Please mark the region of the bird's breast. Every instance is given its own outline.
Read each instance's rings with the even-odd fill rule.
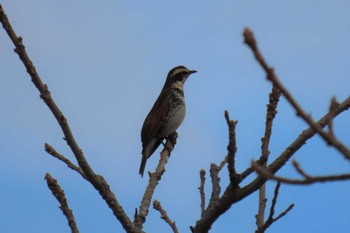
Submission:
[[[184,96],[183,91],[179,90],[174,90],[170,96],[169,101],[170,101],[169,112],[165,120],[165,124],[163,128],[161,133],[162,135],[160,136],[166,137],[171,134],[174,133],[181,124],[183,122],[186,112],[185,100]]]

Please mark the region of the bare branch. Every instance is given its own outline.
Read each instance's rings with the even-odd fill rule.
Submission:
[[[275,218],[274,217],[273,222],[277,221],[278,220],[284,216],[291,210],[292,210],[292,207],[293,209],[295,205],[293,203],[291,204],[286,208],[288,209],[286,209],[282,212]]]
[[[247,45],[251,48],[254,54],[256,59],[265,71],[267,75],[267,79],[270,81],[278,88],[295,110],[297,115],[306,121],[318,134],[330,145],[334,146],[346,159],[350,160],[350,150],[344,145],[335,138],[328,133],[323,130],[321,126],[314,122],[312,118],[307,114],[304,111],[292,96],[289,92],[283,85],[275,74],[274,69],[269,67],[265,61],[259,50],[253,33],[249,28],[245,28],[244,33],[244,40]]]
[[[261,139],[262,143],[261,150],[262,148],[262,155],[261,155],[263,162],[264,160],[266,165],[266,162],[270,153],[269,148],[270,140],[272,133],[272,129],[273,121],[277,113],[277,108],[279,100],[281,93],[279,89],[274,85],[273,85],[271,93],[269,95],[269,103],[267,106],[266,118],[265,129],[264,137]]]
[[[268,167],[268,168],[272,173],[276,173],[295,153],[297,151],[305,144],[307,140],[313,137],[316,133],[315,128],[314,130],[311,126],[309,128],[303,131],[278,157],[278,158],[273,161]],[[334,113],[334,117],[338,116],[341,113],[349,109],[350,107],[350,97],[349,97],[339,104]],[[316,123],[319,125],[324,128],[329,122],[330,115],[329,113],[325,115]]]
[[[222,161],[221,162],[218,167],[218,171],[219,173],[228,161],[228,156],[225,156],[224,160]]]
[[[162,176],[165,171],[165,165],[167,162],[172,150],[173,150],[176,143],[177,135],[177,133],[175,132],[167,138],[167,140],[165,146],[160,155],[160,159],[155,172],[154,173],[150,173],[150,178],[149,183],[147,187],[141,202],[139,210],[139,214],[135,216],[134,222],[135,226],[139,229],[142,229],[142,227],[145,221],[149,211],[149,208],[151,201],[153,195],[156,187]]]
[[[80,174],[83,178],[87,180],[87,178],[81,168],[77,166],[68,159],[63,155],[56,151],[52,146],[47,143],[45,143],[45,151],[49,154],[63,162],[70,168],[73,170],[74,170]]]
[[[64,134],[64,137],[75,156],[80,166],[85,173],[87,177],[92,180],[98,179],[94,173],[87,162],[82,151],[79,147],[74,137],[68,124],[67,120],[54,101],[49,90],[47,85],[42,82],[41,79],[27,53],[26,52],[24,44],[23,46],[22,38],[17,36],[9,22],[0,4],[0,19],[2,24],[12,41],[15,46],[15,52],[16,52],[26,68],[28,73],[31,77],[33,83],[40,93],[40,98],[44,101],[51,111],[55,117],[61,128]]]
[[[256,233],[264,233],[267,228],[268,228],[275,222],[287,214],[294,206],[294,204],[289,205],[289,207],[281,213],[275,218],[273,217],[275,212],[275,208],[277,201],[279,190],[281,183],[279,182],[277,182],[274,192],[274,194],[271,205],[269,217],[268,218],[262,226],[258,227],[258,230],[257,228]]]
[[[306,179],[309,179],[313,177],[309,175],[305,172],[303,170],[300,166],[298,162],[295,160],[293,160],[292,163],[297,172],[301,175]]]
[[[52,178],[50,174],[46,172],[45,178],[47,182],[47,184],[52,193],[61,205],[60,208],[67,219],[68,220],[68,224],[70,228],[72,233],[79,233],[79,230],[75,221],[75,219],[72,210],[69,208],[67,200],[65,196],[64,190],[62,190],[58,183],[56,179]]]
[[[275,211],[275,207],[276,205],[279,192],[280,186],[281,186],[281,182],[277,182],[276,186],[275,187],[274,194],[271,205],[270,209],[270,213],[268,219],[272,219],[274,215]]]
[[[329,114],[332,116],[333,115],[336,108],[338,104],[338,102],[337,102],[335,97],[334,96],[331,100],[330,106],[329,109]],[[333,126],[333,117],[330,117],[330,120],[328,126],[329,131],[329,135],[334,138],[335,138],[335,136]]]
[[[158,200],[154,200],[153,203],[153,208],[160,212],[161,216],[161,217],[172,229],[174,233],[178,233],[179,232],[174,221],[171,220],[168,216],[166,212],[162,207],[159,201]]]
[[[264,223],[265,215],[266,204],[267,200],[266,195],[266,183],[259,188],[259,197],[258,208],[258,212],[255,216],[256,220],[256,224],[258,229],[263,227]]]
[[[210,208],[217,205],[217,204],[219,200],[221,190],[220,183],[220,178],[218,175],[218,167],[216,164],[212,163],[210,169],[210,173],[212,184],[212,192],[211,197],[209,201],[208,208]]]
[[[205,179],[206,171],[203,169],[201,169],[200,174],[200,188],[199,186],[200,193],[201,205],[200,203],[201,209],[201,215],[202,217],[205,211],[205,190],[204,192],[205,181],[206,177]]]
[[[254,170],[251,166],[247,168],[246,167],[246,171],[245,169],[242,173],[239,174],[240,177],[241,182],[242,181],[254,172]],[[259,164],[261,164],[261,161],[259,160],[255,161]]]
[[[257,176],[253,181],[241,188],[239,187],[235,187],[230,184],[227,186],[223,194],[219,200],[219,202],[216,208],[210,208],[208,207],[203,216],[197,221],[195,226],[190,227],[193,233],[197,233],[208,232],[211,228],[212,224],[235,203],[245,198],[260,188],[269,178],[262,176]],[[315,135],[316,131],[313,127],[309,127],[309,128],[305,130],[282,152],[267,168],[273,174],[283,167],[288,160],[304,145],[305,145],[306,141]],[[333,119],[337,116],[350,108],[350,97],[349,97],[338,105],[334,112]],[[316,122],[322,128],[326,126],[329,122],[330,114],[325,114],[320,120]],[[241,174],[241,181],[245,177],[249,176],[254,169],[250,168]],[[253,39],[253,42],[255,42],[255,38],[249,37],[246,39]]]
[[[0,20],[5,30],[15,46],[15,51],[25,66],[27,71],[31,78],[31,80],[40,93],[40,97],[45,103],[51,111],[63,131],[64,138],[74,155],[80,167],[90,182],[106,202],[122,225],[127,232],[139,232],[135,227],[117,200],[114,194],[110,189],[109,186],[103,177],[94,173],[94,172],[88,163],[81,149],[78,145],[71,131],[66,118],[56,104],[53,99],[47,85],[43,83],[32,62],[28,55],[22,42],[22,38],[17,36],[12,27],[1,5],[0,6]]]
[[[274,84],[271,92],[269,95],[269,103],[267,106],[266,118],[265,127],[265,131],[264,135],[261,140],[263,145],[261,147],[262,153],[259,160],[259,164],[264,167],[265,167],[270,153],[269,148],[270,140],[272,133],[272,129],[273,121],[277,113],[277,107],[279,100],[281,94],[278,88]],[[264,224],[265,215],[266,201],[267,201],[266,196],[266,184],[263,184],[259,190],[259,198],[258,213],[256,216],[256,222],[259,230]]]
[[[237,150],[236,141],[236,136],[235,129],[237,122],[230,119],[229,114],[227,110],[225,110],[225,118],[228,126],[229,132],[229,143],[227,147],[228,153],[227,155],[229,176],[230,177],[230,181],[232,184],[237,186],[239,182],[235,167],[235,155]]]
[[[241,182],[255,171],[254,170],[251,166],[247,168],[246,167],[246,171],[245,169],[241,174],[238,174],[239,178],[240,178],[240,182]],[[259,156],[261,157],[257,160],[256,161],[257,164],[261,165],[266,163],[266,158],[265,158],[261,156]]]
[[[299,166],[297,169],[297,171],[304,176],[305,179],[301,180],[297,179],[291,179],[278,176],[276,176],[267,168],[263,168],[256,163],[257,162],[252,162],[252,166],[257,173],[265,179],[269,179],[281,182],[282,183],[289,184],[302,185],[306,185],[316,183],[324,182],[337,181],[346,180],[350,180],[350,174],[331,175],[323,176],[313,176],[307,175],[304,171],[303,172]]]

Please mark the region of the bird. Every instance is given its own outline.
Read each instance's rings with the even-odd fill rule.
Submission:
[[[157,99],[144,121],[141,132],[142,150],[142,158],[139,170],[139,174],[143,177],[145,167],[147,160],[155,151],[163,141],[167,137],[176,131],[183,121],[186,113],[185,99],[184,94],[184,83],[190,75],[197,72],[196,70],[188,70],[184,65],[180,65],[173,68],[169,71],[163,87]]]

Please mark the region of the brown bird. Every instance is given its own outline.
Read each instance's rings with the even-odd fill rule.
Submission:
[[[170,70],[161,92],[149,113],[144,121],[141,133],[142,148],[142,158],[139,173],[143,177],[145,167],[147,160],[159,146],[166,137],[175,132],[182,122],[185,116],[186,110],[184,94],[184,83],[191,74],[198,71],[190,70],[183,66],[177,66]]]

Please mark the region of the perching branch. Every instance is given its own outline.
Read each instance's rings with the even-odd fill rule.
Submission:
[[[171,220],[168,216],[166,212],[162,207],[159,201],[158,200],[154,200],[153,203],[153,208],[160,212],[161,216],[161,217],[172,229],[174,233],[179,233],[179,232],[174,221]]]
[[[167,138],[164,149],[162,151],[160,157],[160,159],[155,172],[153,173],[149,173],[150,178],[149,183],[147,187],[141,202],[138,215],[137,213],[135,214],[134,223],[137,229],[142,229],[142,227],[145,221],[149,211],[149,207],[156,187],[162,176],[165,171],[165,165],[167,162],[172,150],[173,150],[176,143],[177,135],[177,133],[175,132]]]
[[[67,219],[68,220],[68,224],[70,228],[72,233],[79,233],[79,230],[75,221],[75,219],[72,210],[69,208],[67,200],[65,196],[64,190],[62,190],[58,183],[56,179],[52,178],[50,174],[48,172],[45,176],[46,181],[48,186],[52,193],[61,205],[60,208]]]
[[[265,71],[267,75],[267,79],[270,81],[278,88],[295,110],[297,115],[306,121],[318,134],[330,145],[334,146],[346,159],[350,160],[350,150],[344,145],[334,137],[330,134],[323,130],[322,127],[315,123],[311,117],[307,114],[305,112],[300,106],[297,102],[279,80],[275,74],[273,69],[268,66],[258,48],[253,32],[249,28],[245,28],[243,35],[244,35],[244,41],[251,49],[256,59]]]

